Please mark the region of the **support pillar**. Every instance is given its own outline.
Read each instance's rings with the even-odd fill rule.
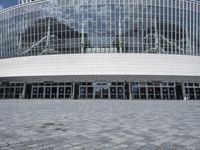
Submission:
[[[75,99],[75,82],[73,82],[72,85],[73,90],[72,93],[71,99]]]
[[[5,95],[6,87],[4,87],[3,95],[3,99],[5,99]]]
[[[13,93],[13,97],[11,98],[15,99],[16,90],[16,86],[15,85]]]
[[[168,99],[166,100],[171,100],[170,97],[170,89],[168,84],[167,88],[168,92]]]
[[[58,84],[57,89],[56,98],[59,99],[59,86]]]
[[[186,97],[185,89],[184,82],[182,82],[182,83],[182,87],[183,97],[183,101]]]
[[[108,97],[109,101],[111,98],[111,91],[110,90],[112,82],[109,82],[108,91]]]
[[[124,88],[123,93],[123,97],[125,101],[126,99],[126,82],[124,80],[124,86],[123,86]]]
[[[131,82],[128,82],[129,86],[129,100],[133,100],[132,97],[131,86]]]
[[[161,84],[160,88],[161,96],[161,100],[164,100],[163,95],[163,88]]]
[[[46,86],[44,86],[43,89],[43,99],[45,99],[45,98],[46,92],[45,94],[46,90]]]
[[[21,95],[22,93],[21,99],[25,99],[26,97],[26,82],[24,82],[23,89]]]
[[[174,88],[174,95],[176,101],[177,99],[177,95],[176,86]],[[174,84],[176,85],[176,83]]]
[[[146,95],[146,99],[149,100],[150,99],[149,96],[148,87],[149,86],[145,85]]]
[[[196,94],[197,95],[196,93],[196,89],[194,84],[193,87],[194,93],[194,97],[195,101],[197,98]]]

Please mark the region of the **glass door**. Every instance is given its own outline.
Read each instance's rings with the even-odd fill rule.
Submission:
[[[57,87],[52,87],[51,98],[53,99],[57,98]]]
[[[43,99],[44,87],[39,87],[39,92],[38,97],[39,99]]]
[[[70,87],[66,86],[68,87],[65,87],[65,98],[69,99],[70,97],[71,99],[72,87],[68,86]]]
[[[160,87],[155,87],[155,99],[161,99],[161,92]]]
[[[63,99],[64,97],[64,87],[59,87],[59,93],[58,98]]]
[[[4,97],[4,88],[0,88],[0,99],[3,99]]]
[[[189,98],[190,100],[194,100],[195,98],[194,92],[194,88],[189,88]]]
[[[111,99],[116,99],[116,87],[110,87],[110,91],[111,97],[110,95]]]
[[[95,96],[96,99],[101,99],[102,97],[102,88],[100,87],[95,87],[95,92],[94,90]]]
[[[45,90],[45,98],[48,99],[50,98],[51,88],[50,87],[46,87]]]
[[[133,89],[133,99],[139,99],[139,94],[140,96],[139,91],[139,87],[133,87],[132,91]]]
[[[168,99],[168,88],[167,87],[163,87],[162,89],[163,93],[163,97],[164,101],[166,99]]]
[[[85,86],[81,86],[79,87],[80,99],[86,99],[86,87]]]
[[[33,99],[37,99],[38,92],[38,88],[37,87],[33,87],[32,90],[32,97]],[[18,87],[16,90],[16,94],[18,98],[20,94],[19,89]]]
[[[124,99],[124,87],[117,87],[118,100],[119,99]]]
[[[115,98],[116,94],[116,88],[115,90],[112,86],[111,88],[111,84],[105,81],[106,82],[93,82],[93,97],[96,99],[109,99],[111,96],[111,98]],[[110,94],[110,90],[112,90],[112,92],[111,92],[112,94]]]
[[[87,87],[87,98],[92,99],[93,97],[93,87]]]
[[[148,87],[148,99],[154,99],[154,88],[152,87]]]
[[[20,98],[20,93],[21,95],[20,88],[16,88],[15,91],[15,98]],[[33,88],[33,93],[32,98],[34,95],[36,99],[37,93],[37,88],[35,86],[35,91]]]
[[[140,99],[146,99],[147,98],[146,91],[146,87],[141,87],[140,90]]]
[[[102,98],[104,99],[108,99],[109,97],[109,92],[108,88],[105,88],[105,87],[101,89],[102,91]]]
[[[174,87],[170,87],[169,90],[169,95],[171,100],[174,100],[175,98],[175,88]]]
[[[15,89],[14,88],[10,88],[10,94],[9,98],[14,98],[14,91]]]
[[[200,100],[200,88],[196,88],[195,91],[196,89],[196,99],[199,100]]]

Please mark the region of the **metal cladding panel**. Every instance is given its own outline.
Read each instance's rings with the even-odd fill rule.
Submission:
[[[200,58],[196,56],[171,55],[149,54],[108,54],[100,53],[98,54],[79,54],[51,55],[37,56],[23,57],[4,59],[0,59],[0,78],[17,77],[35,77],[58,76],[96,76],[169,76],[173,77],[177,76],[200,77]]]

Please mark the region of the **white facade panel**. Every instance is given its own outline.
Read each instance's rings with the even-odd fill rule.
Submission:
[[[144,76],[189,76],[200,77],[200,58],[195,56],[185,56],[150,54],[102,54],[77,54],[55,55],[35,56],[14,58],[4,59],[0,59],[0,77],[17,77],[40,76],[56,76],[91,75],[103,75],[101,76],[112,75],[118,76],[122,75],[135,76],[139,75]]]

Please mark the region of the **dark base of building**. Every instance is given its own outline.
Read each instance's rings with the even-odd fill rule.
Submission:
[[[24,83],[4,82],[0,83],[0,99],[105,99],[118,100],[116,99],[125,100],[131,99],[136,100],[143,100],[147,99],[158,100],[181,100],[185,99],[192,100],[200,100],[200,83],[191,83],[169,82],[154,81],[152,82],[125,82],[127,81],[119,82],[110,82],[106,81],[90,82],[59,82],[45,81],[43,82],[28,82]]]

